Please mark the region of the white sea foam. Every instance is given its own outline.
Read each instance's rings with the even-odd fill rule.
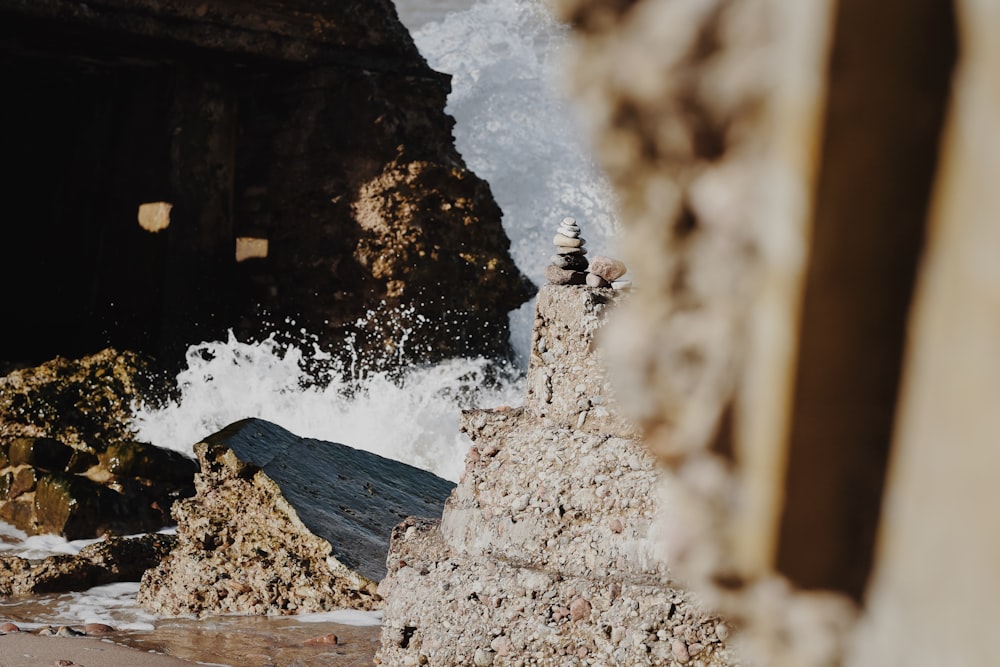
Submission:
[[[306,368],[304,348],[279,344],[272,338],[256,343],[242,343],[232,336],[228,340],[195,345],[187,352],[188,367],[176,377],[180,398],[162,407],[139,407],[134,420],[140,439],[191,455],[193,444],[236,420],[253,416],[276,423],[297,435],[340,443],[414,465],[457,482],[470,441],[459,433],[458,419],[462,408],[518,404],[522,401],[523,383],[515,378],[490,387],[484,386],[491,362],[481,359],[456,359],[429,366],[412,368],[397,377],[380,372],[361,377],[340,370],[329,375],[326,383],[318,383]],[[323,352],[311,350],[312,361]]]
[[[567,28],[554,19],[540,0],[484,0],[430,22],[420,23],[442,5],[454,8],[462,0],[405,0],[403,16],[415,15],[414,41],[432,68],[452,75],[452,90],[446,110],[456,118],[455,144],[470,168],[488,182],[504,214],[504,227],[511,240],[511,253],[519,268],[537,284],[544,282],[543,271],[553,250],[551,239],[559,222],[566,216],[577,218],[592,254],[616,254],[614,239],[618,229],[617,204],[612,188],[592,158],[589,144],[561,82],[564,69],[562,58],[568,39]],[[523,365],[527,361],[534,301],[511,314],[512,342]]]

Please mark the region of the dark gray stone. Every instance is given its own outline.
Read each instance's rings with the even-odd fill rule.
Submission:
[[[455,484],[427,471],[367,452],[336,443],[300,437],[273,423],[258,419],[247,419],[235,423],[206,439],[209,446],[229,448],[241,461],[260,468],[275,483],[308,529],[332,545],[334,556],[347,566],[376,581],[386,575],[385,561],[392,529],[408,516],[440,517],[445,501]]]

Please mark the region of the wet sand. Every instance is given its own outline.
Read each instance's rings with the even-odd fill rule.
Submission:
[[[191,667],[192,663],[175,657],[154,654],[115,644],[106,639],[79,637],[70,638],[39,636],[27,633],[10,633],[0,637],[0,667],[139,667]]]
[[[381,632],[379,626],[355,626],[326,622],[301,622],[292,617],[217,617],[210,620],[172,619],[161,621],[153,631],[120,631],[104,637],[63,637],[41,636],[27,632],[14,632],[0,636],[0,667],[139,667],[189,667],[193,664],[239,667],[371,667]]]

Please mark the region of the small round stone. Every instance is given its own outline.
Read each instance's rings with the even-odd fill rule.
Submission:
[[[555,252],[558,254],[575,254],[586,255],[588,252],[585,247],[568,247],[556,246]]]
[[[599,275],[607,281],[612,282],[618,279],[626,273],[626,267],[624,263],[619,260],[599,255],[593,258],[590,263],[590,272]]]
[[[494,638],[491,642],[491,648],[495,651],[497,655],[506,656],[510,653],[511,647],[511,643],[509,638],[503,635]]]
[[[571,238],[576,238],[580,236],[580,228],[571,228],[563,226],[560,226],[557,230],[558,233]]]
[[[0,633],[4,633],[4,634],[21,632],[20,628],[16,624],[9,622],[5,622],[0,625]]]
[[[686,646],[683,641],[675,638],[671,643],[671,651],[678,663],[685,664],[690,661],[690,656]]]
[[[553,285],[581,285],[585,283],[587,273],[566,269],[561,269],[552,265],[545,266],[544,274],[546,279]]]
[[[478,667],[487,667],[493,664],[493,652],[487,649],[482,648],[478,648],[475,653],[473,659],[473,663]]]
[[[606,280],[600,276],[592,272],[586,274],[586,284],[591,287],[598,288],[603,288],[610,287],[611,284]]]
[[[577,223],[575,219],[571,217],[564,217],[561,222],[561,224],[569,226],[575,226]]]

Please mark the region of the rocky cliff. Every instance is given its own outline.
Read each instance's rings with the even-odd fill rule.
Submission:
[[[653,523],[662,475],[631,424],[623,416],[611,389],[596,342],[609,311],[625,297],[610,289],[550,285],[542,288],[538,296],[526,401],[524,407],[466,411],[461,426],[472,442],[463,479],[448,499],[440,522],[409,519],[394,530],[388,562],[389,573],[378,589],[385,600],[382,643],[376,662],[389,665],[603,665],[732,664],[725,643],[727,625],[700,610],[697,601],[671,582],[667,564],[656,554],[661,547]]]
[[[229,327],[251,337],[304,327],[334,351],[350,339],[351,349],[375,362],[508,353],[507,314],[530,297],[534,289],[513,263],[499,210],[486,183],[469,171],[453,144],[453,119],[443,112],[451,80],[427,66],[388,0],[272,0],[256,3],[144,0],[0,0],[0,60],[5,100],[0,122],[13,129],[4,150],[13,173],[6,189],[11,217],[33,221],[0,230],[0,244],[12,251],[0,269],[0,280],[14,285],[7,307],[20,316],[20,326],[0,328],[0,347],[8,360],[40,363],[59,354],[76,357],[109,346],[177,357],[192,343],[224,337]],[[38,280],[35,248],[47,247],[46,280]],[[403,332],[408,332],[408,348],[399,347]],[[75,322],[70,336],[62,323]]]

